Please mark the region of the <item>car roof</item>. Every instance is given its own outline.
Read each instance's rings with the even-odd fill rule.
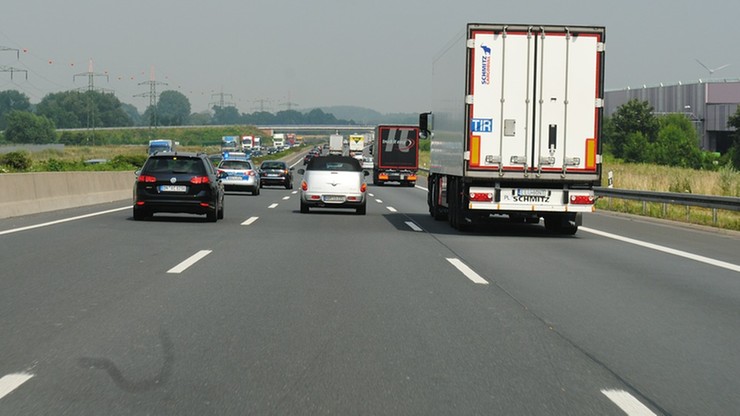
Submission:
[[[202,154],[198,153],[191,152],[169,151],[163,152],[157,152],[149,157],[155,158],[162,157],[184,157],[199,158],[203,156]]]

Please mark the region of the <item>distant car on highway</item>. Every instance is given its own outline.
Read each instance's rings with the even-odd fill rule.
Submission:
[[[288,167],[285,161],[279,161],[271,160],[269,161],[263,161],[260,166],[259,170],[260,176],[260,185],[264,187],[268,185],[279,185],[283,186],[287,189],[293,189],[292,176],[293,168]]]
[[[201,154],[178,152],[159,152],[148,157],[141,170],[136,172],[136,181],[134,186],[133,203],[133,214],[134,220],[144,220],[159,212],[201,214],[205,214],[208,221],[214,222],[224,217],[224,189],[216,171],[206,155]]]
[[[354,208],[358,215],[365,215],[367,202],[366,195],[367,185],[364,178],[369,173],[362,170],[359,160],[346,156],[331,155],[315,157],[309,162],[305,170],[300,168],[297,172],[303,175],[300,193],[300,213],[308,213],[311,207],[328,208]]]
[[[261,179],[258,170],[253,166],[251,161],[241,158],[230,158],[228,159],[223,159],[219,164],[217,169],[220,177],[222,177],[223,186],[225,190],[246,191],[250,192],[254,195],[259,195]]]

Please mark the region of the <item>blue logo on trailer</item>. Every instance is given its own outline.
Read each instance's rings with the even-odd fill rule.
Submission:
[[[475,118],[471,119],[471,124],[470,128],[472,132],[481,133],[489,133],[493,132],[493,119]]]
[[[481,59],[482,72],[481,77],[481,85],[489,85],[491,80],[491,48],[485,45],[480,45],[483,52]]]

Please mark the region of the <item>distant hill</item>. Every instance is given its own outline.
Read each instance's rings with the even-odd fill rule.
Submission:
[[[399,113],[383,114],[377,111],[367,108],[352,106],[331,106],[329,107],[319,107],[323,112],[333,114],[337,119],[352,120],[359,124],[371,125],[380,124],[418,124],[418,114],[406,113]]]

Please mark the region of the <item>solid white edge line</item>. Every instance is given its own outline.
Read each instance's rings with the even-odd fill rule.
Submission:
[[[446,260],[452,264],[455,267],[469,279],[477,284],[482,284],[486,285],[490,283],[484,279],[474,271],[471,269],[460,260],[456,258],[447,258]]]
[[[274,203],[269,206],[267,207],[270,209],[272,209],[278,206],[278,203]]]
[[[423,231],[418,225],[411,221],[406,221],[405,224],[411,228],[413,230],[418,232]]]
[[[23,373],[13,373],[0,378],[0,399],[7,395],[13,391],[21,385],[33,377],[33,374]]]
[[[179,274],[212,252],[212,250],[200,250],[195,254],[171,269],[166,272],[168,273]]]
[[[125,207],[117,208],[109,210],[92,213],[54,221],[28,226],[2,231],[0,231],[0,235],[10,234],[12,233],[24,231],[58,224],[73,221],[87,218],[97,216],[132,208],[130,205]]]
[[[241,223],[241,225],[250,225],[256,221],[259,217],[250,217],[250,218]]]
[[[604,237],[613,239],[647,248],[693,260],[740,273],[740,265],[730,263],[690,253],[675,249],[625,237],[581,226],[579,229],[583,231]]]
[[[425,191],[428,192],[428,189],[424,187],[417,185],[414,187]]]
[[[397,212],[397,210],[393,207],[389,206],[385,207],[391,212]]]
[[[609,390],[605,389],[600,391],[629,416],[658,416],[629,393],[621,390]]]

